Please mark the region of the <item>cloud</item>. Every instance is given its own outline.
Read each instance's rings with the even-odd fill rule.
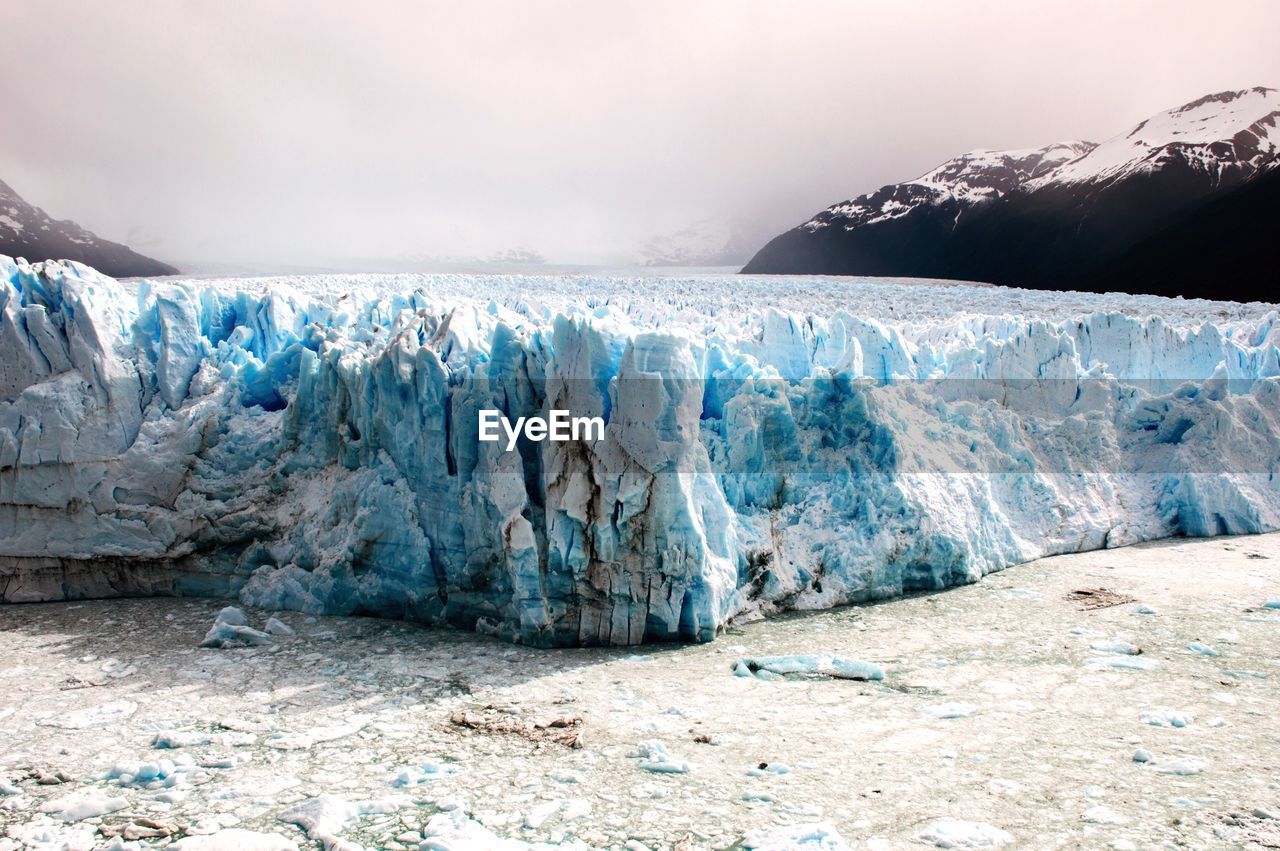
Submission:
[[[1270,39],[1280,26],[1280,5],[1242,1],[1208,21],[1202,4],[1187,2],[880,2],[768,3],[751,0],[423,3],[249,2],[8,0],[0,10],[7,46],[0,53],[0,99],[7,127],[0,139],[0,175],[32,201],[116,239],[145,232],[156,254],[171,260],[323,264],[341,258],[386,258],[408,254],[481,255],[525,245],[561,262],[606,262],[631,257],[646,237],[708,217],[746,217],[779,231],[833,201],[921,173],[945,158],[974,147],[1016,147],[1115,134],[1148,114],[1211,91],[1280,82],[1280,58]]]

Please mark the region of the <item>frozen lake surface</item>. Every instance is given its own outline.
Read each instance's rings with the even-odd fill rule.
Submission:
[[[772,847],[884,848],[966,841],[1034,848],[1275,847],[1280,841],[1280,610],[1265,606],[1280,597],[1280,535],[1166,542],[1045,559],[988,576],[979,584],[871,605],[784,616],[735,628],[710,645],[538,651],[471,634],[374,619],[277,613],[296,632],[251,649],[199,648],[221,602],[157,598],[0,606],[0,838],[0,848],[95,848],[113,835],[159,846],[183,836],[181,848],[279,847],[482,848],[506,840],[571,847],[725,849],[747,840]],[[880,681],[735,677],[731,667],[740,658],[822,653],[874,663],[886,674]],[[250,626],[261,629],[272,612],[247,610]]]

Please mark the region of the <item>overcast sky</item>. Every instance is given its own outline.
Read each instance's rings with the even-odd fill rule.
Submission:
[[[974,147],[1028,147],[1071,138],[1105,139],[1155,112],[1217,90],[1280,84],[1280,2],[1243,0],[1215,9],[1201,0],[1008,2],[966,0],[754,2],[750,0],[432,2],[5,0],[0,5],[0,178],[45,210],[178,264],[210,261],[326,264],[342,258],[481,255],[524,245],[560,262],[614,262],[632,257],[646,237],[706,218],[744,217],[781,231],[831,203],[917,174]]]

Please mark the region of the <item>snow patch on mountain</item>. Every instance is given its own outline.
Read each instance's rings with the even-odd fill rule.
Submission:
[[[1031,192],[1052,184],[1113,181],[1130,175],[1158,170],[1172,161],[1180,160],[1219,179],[1227,169],[1234,169],[1241,179],[1275,165],[1280,141],[1280,91],[1258,87],[1206,96],[1183,106],[1160,113],[1142,122],[1130,131],[1094,147],[1082,156],[1032,180],[1027,188]]]
[[[837,222],[849,229],[905,216],[922,204],[940,205],[946,202],[955,202],[962,205],[975,205],[997,199],[1024,186],[1030,181],[1091,150],[1093,143],[1077,141],[1051,145],[1044,148],[1007,151],[982,149],[973,151],[946,162],[916,180],[884,187],[877,192],[838,204],[820,213],[800,227],[813,231]]]
[[[892,185],[828,208],[799,227],[812,232],[836,223],[849,230],[906,216],[923,205],[957,204],[961,208],[988,203],[1016,191],[1035,192],[1049,187],[1086,183],[1104,183],[1160,169],[1179,160],[1219,181],[1230,175],[1243,180],[1278,163],[1280,92],[1262,87],[1211,95],[1151,117],[1128,132],[1099,144],[1086,141],[1061,142],[1042,148],[1005,151],[980,149],[949,160],[917,179]]]

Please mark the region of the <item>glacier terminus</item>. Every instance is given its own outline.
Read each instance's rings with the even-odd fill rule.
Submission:
[[[304,276],[291,278],[114,280],[76,262],[0,259],[0,589],[6,602],[165,594],[231,597],[265,609],[382,616],[453,625],[540,647],[710,640],[728,623],[790,609],[815,609],[974,582],[989,572],[1050,554],[1119,546],[1163,537],[1253,533],[1280,528],[1280,319],[1272,305],[1026,291],[879,279],[714,277]],[[600,439],[507,441],[478,439],[481,411],[498,411],[512,423],[561,411],[604,423]]]

